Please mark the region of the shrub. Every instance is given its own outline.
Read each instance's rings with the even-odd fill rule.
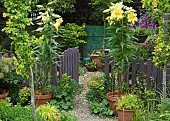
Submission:
[[[3,121],[33,121],[32,110],[30,106],[24,107],[17,106],[13,107],[7,107],[3,106],[1,107],[0,108],[0,119]]]
[[[53,100],[50,101],[50,104],[55,105],[57,109],[65,110],[72,109],[74,106],[73,99],[76,94],[81,91],[81,85],[77,83],[74,79],[70,79],[72,78],[66,74],[63,74],[61,79],[57,81],[57,84],[53,87],[52,88]]]
[[[112,84],[112,80],[109,78],[104,77],[106,76],[93,76],[92,79],[93,80],[88,83],[88,86],[89,90],[86,94],[86,97],[90,104],[90,108],[92,113],[95,114],[96,114],[103,118],[104,117],[109,116],[113,114],[113,112],[108,106],[108,102],[106,98],[106,93],[110,91],[112,88],[111,89]]]

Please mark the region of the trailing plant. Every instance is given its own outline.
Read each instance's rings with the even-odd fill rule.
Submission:
[[[19,90],[19,103],[21,106],[25,106],[30,104],[31,92],[30,88],[26,87],[25,87]]]
[[[87,35],[85,31],[85,24],[84,24],[81,26],[78,25],[74,23],[68,23],[64,26],[61,26],[61,31],[60,29],[59,34],[61,38],[61,42],[59,42],[63,48],[64,47],[65,49],[70,48],[78,48],[80,44],[86,43],[84,39],[85,35],[86,37]]]
[[[56,85],[54,86],[53,86],[51,91],[53,95],[53,100],[50,101],[50,104],[56,106],[57,110],[58,109],[64,110],[73,109],[74,105],[73,99],[75,95],[79,93],[81,90],[81,85],[77,83],[74,79],[70,79],[72,78],[66,74],[63,74],[61,79],[57,81]]]

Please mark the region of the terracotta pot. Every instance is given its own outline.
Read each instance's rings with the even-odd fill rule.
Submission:
[[[0,89],[0,99],[4,99],[8,96],[9,92],[9,90],[4,89]]]
[[[111,108],[114,112],[116,116],[117,115],[116,104],[118,97],[120,99],[122,95],[125,95],[127,93],[119,92],[108,92],[107,95],[107,99],[109,104],[110,110]]]
[[[35,99],[35,104],[37,105],[41,105],[49,103],[52,97],[52,94],[46,91],[42,90],[36,90],[35,97],[34,95]]]
[[[87,70],[90,72],[94,72],[95,71],[95,67],[90,66],[86,66]]]
[[[127,110],[123,109],[125,110],[120,109],[118,111],[117,109],[118,117],[118,121],[133,121],[134,111],[135,110]]]
[[[90,57],[94,63],[95,62],[96,62],[97,68],[98,69],[103,69],[104,68],[103,64],[99,59],[99,57],[102,52],[102,50],[96,50],[92,52],[90,56]]]

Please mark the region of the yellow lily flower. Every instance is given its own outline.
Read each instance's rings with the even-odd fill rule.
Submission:
[[[60,18],[58,19],[57,19],[55,24],[54,25],[57,31],[58,31],[59,26],[60,26],[63,21],[63,20],[64,19]]]
[[[132,22],[134,24],[135,21],[137,21],[137,17],[136,16],[138,15],[132,12],[131,11],[128,15],[128,22]]]

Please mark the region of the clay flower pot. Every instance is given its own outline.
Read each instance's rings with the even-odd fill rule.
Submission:
[[[135,110],[131,110],[119,109],[118,111],[117,109],[118,117],[118,121],[133,121],[134,111]]]
[[[4,99],[8,96],[9,92],[9,90],[4,89],[0,89],[0,99]]]
[[[107,99],[109,104],[110,110],[111,108],[114,112],[116,116],[117,115],[116,104],[118,98],[121,99],[121,96],[127,94],[123,92],[108,92],[107,95]]]
[[[34,98],[35,96],[35,105],[43,105],[49,103],[52,97],[52,94],[44,90],[36,90],[35,94]]]

